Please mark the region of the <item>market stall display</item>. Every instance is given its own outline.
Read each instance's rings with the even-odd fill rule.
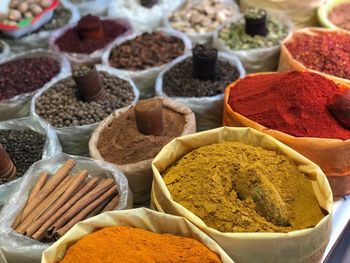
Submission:
[[[239,14],[239,8],[233,1],[227,0],[208,0],[198,1],[186,0],[179,8],[170,14],[168,16],[165,22],[166,25],[184,33],[187,34],[193,43],[211,43],[214,32],[218,27],[228,20],[230,20]]]
[[[319,73],[337,82],[348,84],[350,83],[350,70],[349,65],[350,57],[349,53],[350,49],[350,33],[345,31],[316,28],[305,28],[293,32],[283,41],[281,51],[278,70],[282,71],[301,70],[299,71],[310,70]]]
[[[151,97],[154,93],[154,83],[159,73],[172,61],[178,57],[188,52],[192,47],[191,42],[185,34],[169,29],[160,29],[153,32],[137,33],[118,40],[103,54],[103,64],[111,66],[120,70],[133,79],[140,90],[142,97]]]
[[[333,29],[341,29],[350,30],[350,1],[346,0],[331,0],[323,3],[318,9],[318,19],[321,25],[328,28]]]
[[[127,20],[118,19],[102,18],[95,16],[89,14],[81,18],[77,23],[68,25],[63,28],[52,33],[49,42],[50,49],[60,53],[68,58],[73,63],[79,64],[86,63],[94,63],[100,61],[103,52],[108,46],[111,43],[116,39],[129,34],[132,32],[131,26]]]
[[[132,81],[119,72],[109,67],[99,65],[98,67],[90,66],[80,66],[74,69],[72,74],[66,74],[49,85],[45,86],[45,88],[34,96],[31,103],[31,113],[35,116],[43,118],[51,124],[55,129],[63,147],[64,152],[74,154],[78,154],[84,156],[88,154],[88,142],[92,132],[99,122],[105,118],[117,109],[131,105],[138,101],[139,93]]]
[[[219,27],[214,34],[213,39],[213,45],[219,50],[228,52],[238,57],[242,62],[248,73],[255,72],[276,70],[278,63],[277,64],[280,48],[280,44],[292,29],[292,24],[286,16],[282,13],[266,12],[264,9],[250,8],[243,15],[239,16]]]
[[[285,143],[320,166],[327,176],[332,188],[334,195],[344,195],[349,193],[349,166],[348,153],[350,149],[350,130],[341,121],[341,107],[336,107],[335,113],[331,109],[334,105],[334,100],[340,95],[345,94],[350,87],[337,84],[319,74],[308,72],[291,72],[289,73],[270,73],[250,75],[229,86],[225,91],[224,124],[230,126],[248,126],[268,134]]]
[[[11,262],[26,262],[31,260],[35,262],[40,261],[41,253],[49,246],[51,242],[71,228],[75,223],[93,215],[100,213],[105,209],[114,210],[120,210],[132,207],[132,196],[128,187],[127,178],[114,166],[104,162],[91,160],[91,159],[63,154],[59,154],[35,163],[28,171],[19,185],[12,194],[8,202],[1,211],[0,227],[1,231],[0,243],[7,259]],[[112,201],[117,192],[118,202]],[[115,203],[112,207],[108,204],[111,202]]]
[[[34,94],[37,92],[46,84],[56,80],[60,75],[70,71],[70,66],[67,60],[58,54],[43,50],[34,50],[22,54],[11,56],[0,64],[0,85],[1,89],[0,94],[0,120],[4,121],[15,118],[25,117],[29,115],[29,103]]]
[[[301,260],[317,261],[321,258],[328,242],[331,230],[332,193],[326,177],[320,168],[307,159],[270,136],[249,128],[232,128],[225,127],[175,139],[163,148],[152,163],[154,178],[152,190],[152,203],[154,208],[160,211],[185,217],[216,241],[235,261],[270,261],[276,258],[283,258],[287,262],[295,262]]]
[[[133,193],[135,204],[144,204],[149,201],[152,179],[151,162],[161,149],[165,145],[174,138],[196,132],[196,121],[193,113],[190,109],[183,105],[170,99],[158,98],[152,98],[154,99],[142,100],[132,107],[124,108],[116,111],[101,123],[92,135],[89,144],[89,148],[91,157],[98,160],[103,160],[117,165],[128,179],[130,188]]]
[[[163,97],[168,97],[180,102],[189,107],[196,115],[197,130],[200,131],[221,126],[222,120],[222,112],[218,111],[223,105],[223,95],[224,87],[229,83],[245,75],[245,71],[240,62],[237,58],[226,53],[219,52],[209,46],[197,45],[192,50],[193,55],[190,54],[182,56],[173,62],[160,73],[156,81],[156,95]]]

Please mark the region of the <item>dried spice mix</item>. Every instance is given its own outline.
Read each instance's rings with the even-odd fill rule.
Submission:
[[[343,32],[334,32],[322,32],[314,34],[295,33],[290,41],[288,41],[285,45],[293,58],[301,63],[308,68],[346,79],[350,79],[350,34]]]

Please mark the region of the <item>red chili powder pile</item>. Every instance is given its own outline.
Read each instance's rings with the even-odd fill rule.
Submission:
[[[332,32],[328,33],[322,33],[315,35],[299,34],[295,34],[292,40],[285,44],[293,58],[300,62],[308,68],[339,77],[343,78],[350,79],[350,35],[345,33],[337,32]]]
[[[112,41],[116,38],[124,33],[128,30],[124,25],[119,24],[115,21],[111,20],[101,20],[103,28],[104,34],[104,39],[100,40],[86,38],[84,39],[80,37],[79,31],[77,26],[72,28],[68,30],[60,37],[55,42],[58,46],[60,50],[65,52],[76,53],[89,54],[95,51],[103,48]]]
[[[229,104],[233,110],[254,121],[266,127],[284,132],[299,137],[314,137],[327,138],[350,139],[350,131],[342,127],[332,116],[325,107],[334,95],[341,92],[335,83],[318,74],[309,72],[291,72],[289,73],[263,74],[254,76],[249,76],[239,81],[230,91]]]

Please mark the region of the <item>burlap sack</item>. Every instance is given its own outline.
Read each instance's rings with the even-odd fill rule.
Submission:
[[[266,9],[270,10],[275,11],[285,12],[293,22],[297,28],[301,28],[309,26],[317,26],[318,24],[316,12],[318,7],[327,0],[310,0],[306,1],[286,0],[240,0],[240,6],[243,11],[250,7],[254,7]]]
[[[224,103],[223,124],[227,126],[241,126],[250,127],[270,135],[289,146],[315,163],[320,167],[326,175],[331,186],[334,196],[340,196],[350,194],[350,140],[304,137],[296,137],[277,130],[267,128],[251,120],[236,112],[234,112],[228,102],[230,91],[238,81],[237,81],[226,88],[225,93]],[[341,88],[350,88],[350,86],[341,85]]]
[[[319,167],[304,157],[285,145],[270,136],[250,128],[235,128],[224,127],[178,138],[166,145],[153,161],[152,166],[154,177],[152,192],[152,204],[157,210],[184,217],[193,223],[217,242],[229,255],[234,260],[238,262],[247,262],[251,263],[260,262],[282,262],[286,263],[305,262],[318,262],[321,258],[330,238],[331,228],[331,217],[333,203],[331,190],[325,175]],[[307,174],[310,180],[320,206],[329,213],[315,227],[286,233],[223,233],[209,227],[198,217],[178,203],[174,201],[163,180],[160,172],[162,172],[185,154],[199,147],[223,141],[238,141],[255,146],[259,146],[265,149],[273,150],[280,154],[288,156],[297,166],[299,170]]]
[[[133,194],[134,204],[143,204],[149,200],[151,188],[152,180],[152,173],[151,164],[154,158],[145,160],[134,163],[122,165],[118,165],[118,168],[125,174],[128,179],[130,188]],[[183,131],[181,135],[191,134],[196,132],[196,120],[193,112],[187,107],[180,103],[170,99],[163,98],[163,103],[164,107],[171,109],[185,116],[185,123]],[[116,111],[100,123],[93,133],[89,142],[89,149],[90,155],[93,159],[100,160],[104,160],[100,154],[97,146],[101,132],[115,119],[119,117],[123,113],[129,109],[129,107],[125,107]]]
[[[233,263],[229,256],[215,242],[187,220],[183,218],[164,214],[144,208],[138,208],[138,209],[108,212],[83,221],[74,226],[70,231],[59,240],[43,252],[41,263],[56,263],[63,259],[64,256],[67,249],[83,237],[101,228],[113,226],[128,226],[142,229],[161,234],[166,233],[172,234],[184,237],[192,238],[200,242],[218,255],[223,263]]]
[[[328,17],[329,12],[335,7],[338,5],[345,3],[349,3],[349,0],[328,0],[320,6],[319,7],[317,10],[317,14],[319,23],[324,27],[332,29],[341,29],[330,21]]]
[[[318,73],[332,80],[337,83],[341,83],[350,84],[350,80],[338,77],[307,68],[300,62],[294,59],[289,51],[285,45],[285,44],[293,41],[293,37],[301,34],[314,35],[330,32],[341,32],[338,30],[331,29],[313,28],[307,28],[303,29],[300,29],[292,32],[282,43],[280,56],[279,61],[278,71],[294,71],[292,70],[300,71],[304,71],[306,70]],[[342,31],[341,34],[350,34],[350,32]]]

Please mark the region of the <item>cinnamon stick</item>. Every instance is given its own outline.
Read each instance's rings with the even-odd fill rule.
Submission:
[[[32,189],[28,199],[25,205],[18,214],[15,220],[12,225],[13,230],[14,229],[17,228],[20,223],[22,222],[23,218],[23,214],[26,207],[33,199],[33,197],[37,195],[37,194],[42,188],[46,182],[47,178],[49,177],[49,173],[45,171],[43,172],[41,172],[38,179],[36,183]]]
[[[110,202],[105,206],[102,212],[110,211],[114,209],[118,204],[119,200],[119,196],[117,194],[116,196],[112,198]]]
[[[62,236],[78,222],[85,218],[85,217],[97,207],[104,201],[112,195],[114,195],[117,190],[117,186],[115,185],[112,187],[106,192],[89,205],[82,210],[74,217],[63,227],[58,230],[57,233],[60,236]]]
[[[33,239],[40,240],[46,233],[48,230],[52,229],[52,225],[65,213],[66,213],[68,209],[74,205],[78,200],[95,186],[98,180],[95,176],[91,180],[75,193],[73,197],[62,207],[43,225],[31,236]]]
[[[31,226],[26,229],[26,235],[30,236],[34,234],[49,218],[59,210],[62,206],[75,192],[80,186],[83,181],[85,180],[88,175],[88,171],[86,170],[82,170],[77,173],[73,178],[69,186],[65,192],[60,196],[54,204],[50,207],[39,217],[37,219]]]
[[[53,228],[54,226],[54,232],[62,227],[68,222],[83,209],[92,202],[94,201],[102,195],[111,188],[111,187],[114,183],[114,179],[108,178],[110,179],[103,180],[93,189],[83,197],[68,210],[58,221],[54,223]]]
[[[28,205],[25,209],[23,213],[23,218],[25,219],[33,210],[36,207],[58,186],[62,181],[64,179],[68,176],[68,173],[72,170],[76,163],[74,160],[70,159],[63,164],[46,184],[39,192],[32,201]]]
[[[29,214],[24,220],[15,230],[19,233],[24,234],[26,230],[43,212],[55,201],[60,197],[69,186],[71,182],[72,177],[68,176],[62,181],[54,191],[33,210]],[[32,204],[31,202],[29,205]]]

